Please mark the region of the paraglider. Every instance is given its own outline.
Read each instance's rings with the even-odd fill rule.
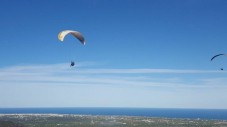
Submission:
[[[218,54],[214,56],[211,58],[211,61],[215,58],[222,55],[227,55],[227,54]]]
[[[58,39],[63,42],[64,39],[66,35],[70,34],[74,36],[76,38],[81,42],[81,44],[85,45],[85,40],[81,33],[77,31],[69,30],[65,30],[61,31],[58,35]],[[74,61],[71,61],[70,67],[72,67],[76,64],[75,63]]]
[[[227,55],[227,54],[218,54],[214,56],[211,58],[211,60],[212,62],[215,58],[223,55]],[[221,68],[219,69],[222,71],[225,69]]]
[[[84,46],[85,44],[85,40],[81,33],[77,32],[79,31],[67,30],[63,30],[65,31],[61,31],[58,35],[58,39],[61,41],[63,41],[66,35],[70,34],[77,38]]]

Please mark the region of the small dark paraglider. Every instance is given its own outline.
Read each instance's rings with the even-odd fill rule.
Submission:
[[[212,61],[217,57],[222,56],[222,55],[227,56],[227,54],[218,54],[214,56],[211,58],[211,62]],[[221,71],[225,70],[223,69],[225,68],[220,68]]]
[[[73,61],[71,61],[70,67],[74,66],[75,64],[75,62]]]
[[[211,58],[211,61],[215,58],[222,55],[227,55],[227,54],[218,54],[214,56]]]

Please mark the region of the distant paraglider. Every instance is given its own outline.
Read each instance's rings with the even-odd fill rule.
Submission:
[[[63,41],[66,35],[70,34],[77,38],[81,43],[81,44],[85,45],[85,40],[81,33],[77,31],[69,30],[65,30],[61,31],[58,35],[58,39],[61,41]],[[70,67],[72,67],[76,64],[75,63],[74,61],[71,61]]]
[[[211,61],[215,58],[222,55],[227,55],[227,54],[218,54],[214,56],[211,58]]]
[[[227,57],[227,54],[218,54],[216,55],[211,58],[211,62],[212,61],[217,57],[224,55],[226,55]],[[223,71],[225,69],[221,68],[219,69]]]

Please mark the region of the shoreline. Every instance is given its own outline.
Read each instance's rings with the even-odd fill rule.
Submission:
[[[51,115],[82,115],[87,116],[85,115],[100,116],[126,116],[145,117],[170,118],[191,119],[198,119],[219,120],[227,120],[227,111],[225,108],[224,110],[220,109],[210,109],[212,110],[206,109],[201,109],[203,110],[197,109],[172,109],[166,108],[168,109],[154,108],[85,108],[79,107],[77,108],[0,108],[0,115],[3,114],[10,115],[8,114],[13,114],[17,115],[18,114],[23,115],[21,114],[28,115],[28,114],[35,115],[43,115],[47,114]]]

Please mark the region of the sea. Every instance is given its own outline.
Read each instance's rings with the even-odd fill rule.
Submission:
[[[196,109],[166,108],[100,108],[91,108],[86,107],[86,108],[82,107],[78,107],[76,108],[0,108],[0,114],[66,114],[87,115],[107,115],[128,116],[134,116],[153,117],[174,118],[183,118],[200,119],[227,120],[227,109]]]

